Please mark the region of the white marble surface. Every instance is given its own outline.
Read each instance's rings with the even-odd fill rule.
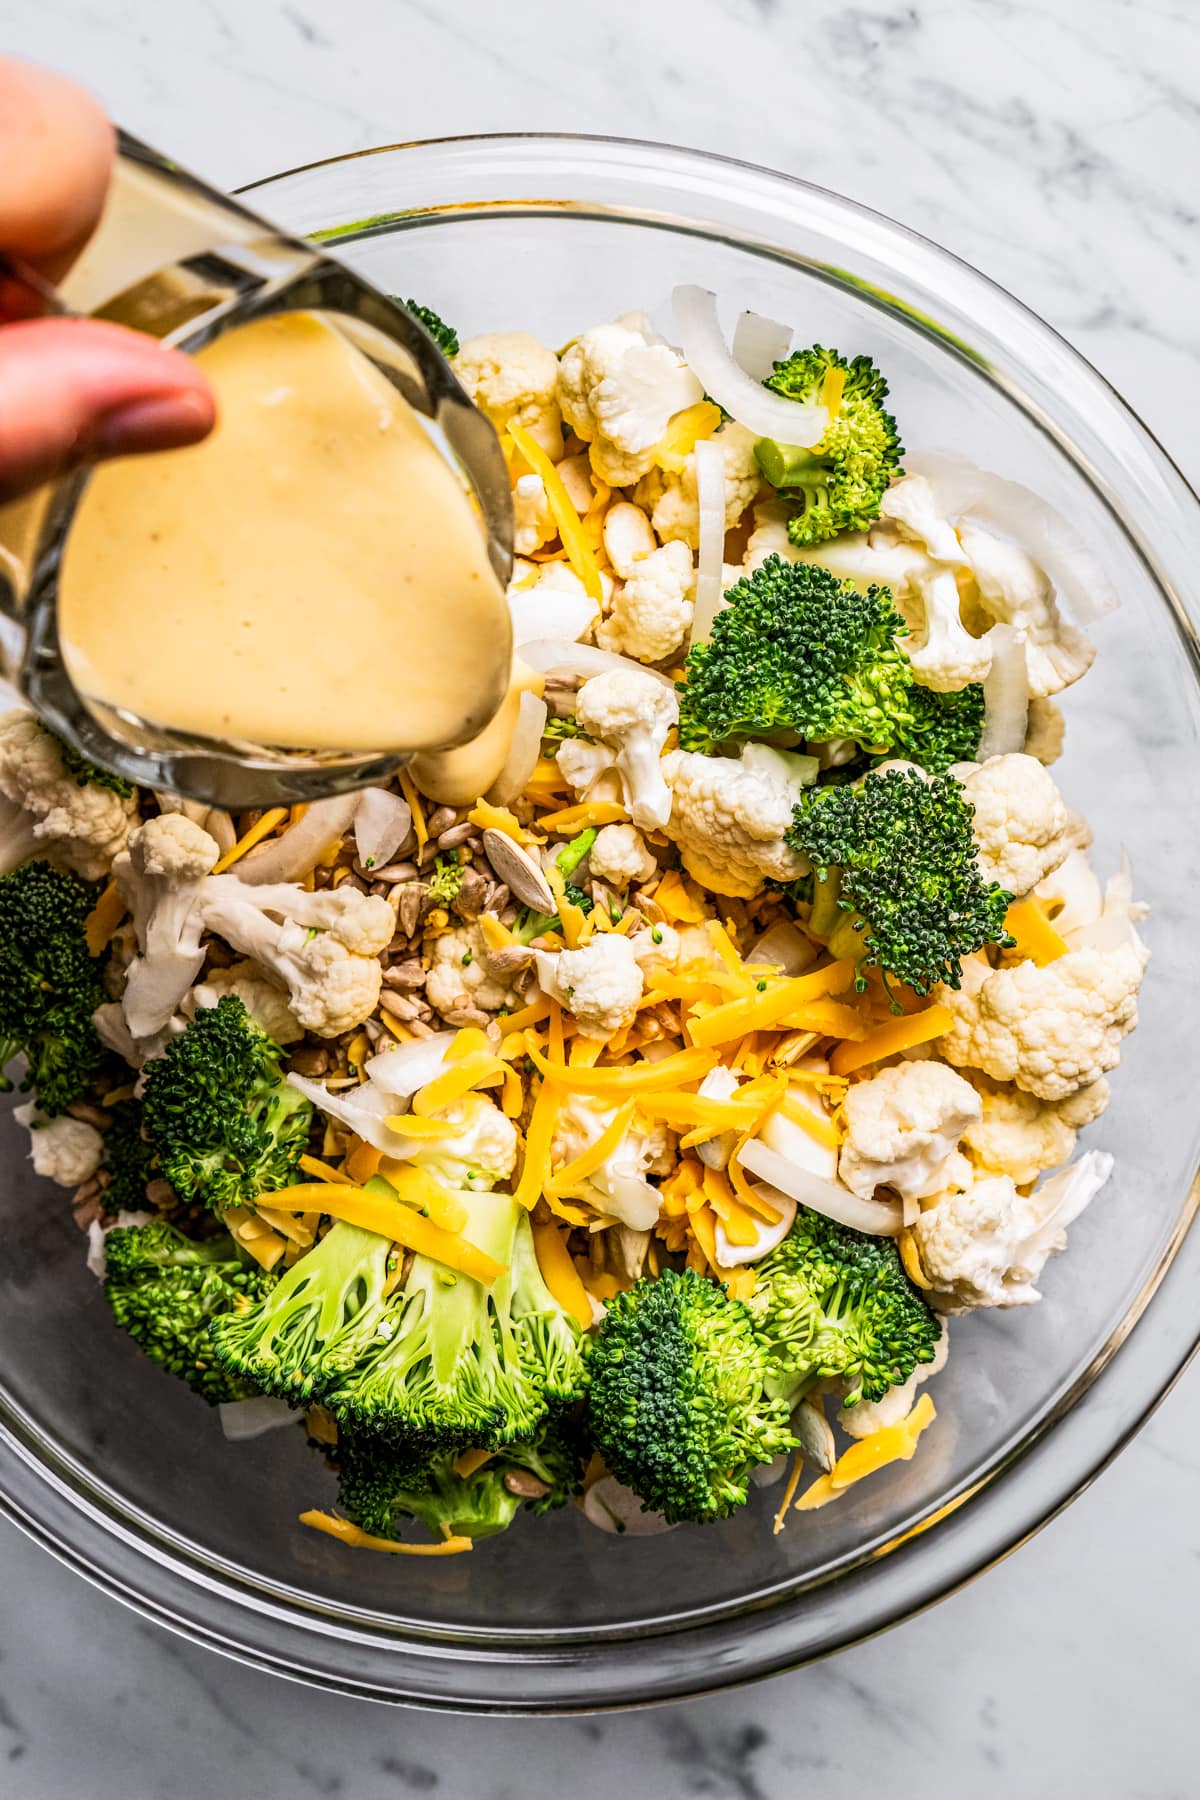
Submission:
[[[613,0],[602,10],[543,0],[337,0],[0,0],[0,46],[64,66],[94,85],[125,124],[226,185],[371,142],[473,130],[556,127],[673,139],[805,173],[916,226],[991,273],[1055,323],[1120,386],[1196,481],[1200,474],[1194,419],[1200,391],[1196,170],[1200,163],[1200,9],[1190,0],[665,0]],[[0,1525],[0,1793],[8,1800],[197,1800],[203,1795],[473,1796],[473,1800],[652,1793],[664,1800],[766,1800],[815,1782],[823,1793],[993,1797],[1091,1794],[1098,1800],[1169,1800],[1195,1794],[1195,1619],[1200,1603],[1200,1373],[1191,1373],[1115,1469],[1030,1547],[930,1615],[817,1669],[712,1701],[605,1721],[490,1723],[401,1714],[296,1689],[224,1663],[137,1621]]]

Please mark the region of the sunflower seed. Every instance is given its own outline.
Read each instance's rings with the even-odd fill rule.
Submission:
[[[489,827],[483,834],[483,848],[490,864],[497,875],[523,903],[547,914],[556,913],[557,905],[554,895],[537,863],[504,832]]]

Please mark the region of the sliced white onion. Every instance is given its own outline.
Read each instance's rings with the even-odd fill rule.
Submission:
[[[791,327],[763,315],[748,310],[739,315],[733,334],[732,355],[739,367],[754,380],[761,383],[773,372],[774,364],[786,358],[794,334]]]
[[[508,598],[513,625],[514,647],[521,650],[525,660],[525,646],[551,637],[576,642],[597,619],[598,609],[595,601],[582,590],[577,594],[565,590],[538,584],[529,588],[510,591]]]
[[[661,1514],[643,1509],[641,1501],[633,1491],[610,1475],[603,1477],[589,1488],[581,1503],[581,1509],[588,1521],[606,1533],[631,1537],[643,1537],[657,1535],[673,1529]]]
[[[1064,516],[1031,489],[981,469],[966,459],[946,452],[924,451],[905,455],[905,473],[923,475],[933,487],[940,510],[953,518],[965,513],[1011,538],[1025,549],[1051,579],[1059,597],[1078,624],[1086,625],[1115,610],[1120,602],[1108,574],[1075,527]]]
[[[1006,623],[998,623],[988,634],[987,641],[992,648],[992,665],[983,683],[984,721],[977,757],[981,763],[992,756],[1022,752],[1026,739],[1029,697],[1025,633]]]
[[[743,1166],[792,1200],[845,1226],[872,1235],[897,1236],[904,1227],[900,1203],[861,1199],[839,1184],[813,1174],[757,1140],[751,1140],[743,1149],[740,1160]]]
[[[696,443],[695,458],[699,521],[699,552],[695,602],[691,638],[692,643],[705,643],[711,633],[713,620],[724,605],[723,578],[726,511],[725,506],[725,467],[723,449],[715,439]]]
[[[412,815],[408,802],[395,792],[379,787],[369,787],[360,791],[354,817],[354,831],[358,860],[366,868],[382,868],[388,865],[411,829]]]
[[[403,1158],[413,1151],[414,1141],[395,1131],[385,1123],[386,1118],[397,1110],[392,1097],[370,1080],[347,1090],[331,1091],[321,1082],[291,1072],[287,1077],[288,1084],[304,1095],[323,1113],[344,1125],[384,1154],[396,1158]]]
[[[521,646],[521,659],[528,667],[546,674],[575,676],[583,680],[615,669],[632,670],[651,675],[673,691],[673,684],[668,677],[630,658],[590,645],[579,644],[565,639],[549,638],[527,642]]]
[[[505,763],[486,797],[493,805],[506,806],[520,795],[532,776],[539,757],[541,744],[548,717],[548,709],[543,699],[526,690],[519,697],[517,718]]]
[[[819,953],[815,945],[789,920],[782,919],[777,921],[756,940],[746,959],[750,963],[764,964],[776,967],[786,976],[796,976],[816,962]]]
[[[368,1059],[364,1066],[364,1072],[371,1084],[395,1101],[406,1100],[441,1073],[445,1066],[446,1054],[456,1035],[453,1031],[444,1031],[427,1038],[396,1045],[395,1049],[381,1052]],[[394,1105],[392,1111],[400,1110]]]
[[[791,1229],[797,1210],[797,1202],[776,1187],[759,1185],[754,1190],[765,1203],[776,1209],[780,1216],[776,1223],[770,1223],[756,1218],[754,1222],[756,1237],[753,1244],[733,1244],[728,1237],[723,1223],[718,1219],[715,1230],[715,1242],[719,1264],[725,1267],[754,1263],[760,1260],[781,1243]]]
[[[604,1209],[623,1224],[636,1231],[648,1231],[658,1222],[661,1200],[659,1192],[644,1176],[622,1173],[593,1177],[592,1182],[603,1201]]]
[[[785,444],[811,448],[821,440],[829,423],[827,408],[789,400],[765,388],[742,369],[729,352],[721,332],[715,294],[697,285],[680,285],[673,292],[674,317],[683,355],[705,390],[732,418],[759,437],[771,438]]]
[[[1114,1166],[1114,1157],[1108,1152],[1094,1150],[1086,1153],[1075,1162],[1044,1181],[1034,1194],[1032,1203],[1040,1221],[1034,1240],[1026,1240],[1021,1246],[1021,1257],[1028,1257],[1032,1241],[1039,1245],[1049,1235],[1056,1236],[1067,1229],[1082,1213],[1108,1181]]]
[[[237,878],[254,885],[301,879],[315,868],[318,858],[335,840],[350,830],[359,802],[359,794],[349,793],[311,803],[303,817],[279,836],[252,849],[236,864]]]
[[[296,1422],[299,1416],[284,1400],[260,1394],[244,1400],[219,1404],[217,1408],[224,1437],[231,1442],[247,1441]]]

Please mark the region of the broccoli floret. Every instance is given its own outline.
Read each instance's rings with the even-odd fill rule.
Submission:
[[[145,1210],[146,1204],[146,1186],[156,1173],[153,1148],[142,1135],[142,1104],[136,1099],[130,1098],[119,1102],[110,1109],[112,1122],[103,1135],[103,1165],[110,1176],[103,1196],[108,1213]]]
[[[788,1236],[756,1266],[756,1287],[748,1303],[758,1334],[780,1371],[767,1385],[791,1407],[816,1380],[838,1377],[846,1383],[844,1405],[880,1400],[892,1386],[905,1382],[918,1365],[932,1361],[943,1327],[906,1277],[894,1243],[890,1239],[865,1236],[801,1206]]]
[[[847,531],[864,530],[879,516],[881,499],[892,477],[900,472],[902,450],[894,418],[883,408],[889,386],[868,356],[857,356],[851,361],[818,345],[777,362],[764,385],[778,394],[803,403],[822,403],[841,377],[841,394],[837,409],[819,445],[806,450],[765,439],[756,444],[756,458],[769,483],[788,498],[795,495],[800,503],[789,519],[788,536],[797,545],[815,544]]]
[[[587,739],[587,735],[581,729],[575,717],[571,715],[560,717],[556,716],[548,718],[542,734],[544,740],[556,743],[569,739]]]
[[[146,1133],[159,1161],[161,1172],[184,1201],[201,1200],[215,1211],[289,1185],[306,1143],[312,1111],[311,1102],[285,1083],[281,1047],[254,1023],[238,996],[227,994],[213,1007],[201,1009],[183,1033],[171,1040],[163,1056],[152,1060],[146,1071],[143,1117]]]
[[[96,898],[93,890],[77,877],[37,860],[0,877],[0,1071],[22,1052],[29,1065],[21,1089],[36,1088],[40,1112],[55,1117],[83,1095],[104,1060],[104,1051],[93,1025],[93,1014],[104,1001],[103,958],[91,956],[82,930]],[[0,1091],[10,1091],[13,1081],[0,1072]]]
[[[527,1214],[511,1196],[501,1193],[462,1191],[468,1217],[462,1235],[501,1264],[504,1271],[490,1287],[423,1256],[415,1256],[406,1283],[390,1300],[367,1353],[325,1399],[340,1421],[352,1430],[375,1430],[391,1434],[432,1455],[473,1446],[491,1448],[532,1436],[550,1407],[567,1404],[581,1396],[586,1380],[580,1329],[549,1292],[538,1268]],[[387,1183],[375,1180],[379,1192],[392,1193]]]
[[[786,732],[814,744],[850,738],[874,755],[898,755],[936,771],[975,756],[983,723],[983,692],[978,683],[955,693],[934,692],[918,684],[901,641],[908,631],[886,588],[873,586],[863,593],[819,566],[772,557],[726,591],[727,605],[715,616],[709,641],[691,648],[680,693],[680,741],[685,749],[708,751]]]
[[[129,798],[133,792],[133,784],[124,778],[89,761],[69,744],[46,726],[40,723],[40,728],[53,739],[66,770],[75,777],[77,785],[81,787],[90,785],[107,788],[123,798]]]
[[[448,359],[459,354],[460,341],[456,330],[444,322],[432,308],[422,305],[411,298],[403,302],[407,309],[422,325],[439,348]]]
[[[437,856],[434,871],[427,885],[427,896],[434,906],[449,907],[458,896],[466,871],[465,865],[460,862],[456,852],[451,852],[444,856]]]
[[[255,1392],[254,1386],[219,1366],[209,1339],[209,1323],[220,1316],[242,1315],[271,1288],[276,1278],[251,1262],[228,1234],[200,1242],[189,1239],[168,1223],[159,1221],[145,1226],[111,1229],[105,1240],[106,1281],[104,1291],[116,1323],[132,1337],[153,1361],[183,1380],[210,1403],[238,1400]]]
[[[592,898],[569,879],[590,852],[599,833],[596,827],[586,829],[560,848],[555,858],[556,865],[564,878],[565,899],[588,915],[594,906]],[[546,915],[531,907],[524,907],[518,914],[513,934],[518,943],[528,944],[543,933],[562,929],[558,914]]]
[[[853,958],[859,966],[858,986],[865,986],[862,969],[873,965],[924,995],[936,981],[959,988],[961,959],[988,944],[1010,945],[1004,921],[1013,896],[981,876],[972,829],[973,809],[960,782],[947,774],[927,779],[911,768],[870,771],[859,785],[808,789],[797,804],[786,840],[813,864],[813,895],[810,928],[826,940],[834,956]]]
[[[591,1354],[590,1414],[596,1443],[611,1472],[669,1520],[705,1522],[726,1516],[746,1501],[751,1468],[794,1446],[787,1405],[767,1392],[767,1381],[778,1370],[756,1334],[749,1310],[721,1287],[687,1268],[643,1279],[610,1301]]]

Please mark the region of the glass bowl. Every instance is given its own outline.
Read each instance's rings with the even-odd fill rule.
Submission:
[[[1124,605],[1097,625],[1098,664],[1067,698],[1067,751],[1055,775],[1093,823],[1101,873],[1129,849],[1155,958],[1109,1109],[1085,1139],[1117,1157],[1111,1185],[1072,1230],[1070,1254],[1048,1265],[1042,1306],[954,1321],[950,1364],[935,1386],[938,1416],[913,1463],[895,1466],[772,1536],[770,1490],[725,1525],[630,1541],[600,1534],[572,1508],[541,1521],[527,1518],[468,1557],[428,1561],[357,1554],[297,1524],[302,1508],[333,1501],[333,1481],[296,1430],[227,1445],[216,1416],[146,1361],[112,1327],[63,1198],[30,1175],[20,1130],[7,1118],[0,1303],[0,1504],[27,1531],[112,1594],[199,1642],[293,1677],[372,1697],[475,1711],[564,1711],[649,1702],[721,1687],[822,1656],[922,1608],[1009,1551],[1085,1485],[1146,1417],[1195,1347],[1200,1234],[1190,1233],[1200,1137],[1193,1054],[1200,974],[1187,902],[1200,725],[1197,646],[1186,610],[1196,599],[1197,501],[1165,455],[1097,372],[1012,298],[934,245],[842,199],[776,174],[683,150],[606,140],[513,136],[412,144],[327,162],[258,185],[254,202],[289,230],[322,236],[375,283],[432,305],[464,333],[522,327],[557,345],[583,326],[638,308],[665,324],[672,285],[695,280],[719,292],[728,317],[746,305],[795,324],[798,338],[871,353],[885,370],[908,447],[952,449],[1038,490],[1073,519],[1106,565]]]

